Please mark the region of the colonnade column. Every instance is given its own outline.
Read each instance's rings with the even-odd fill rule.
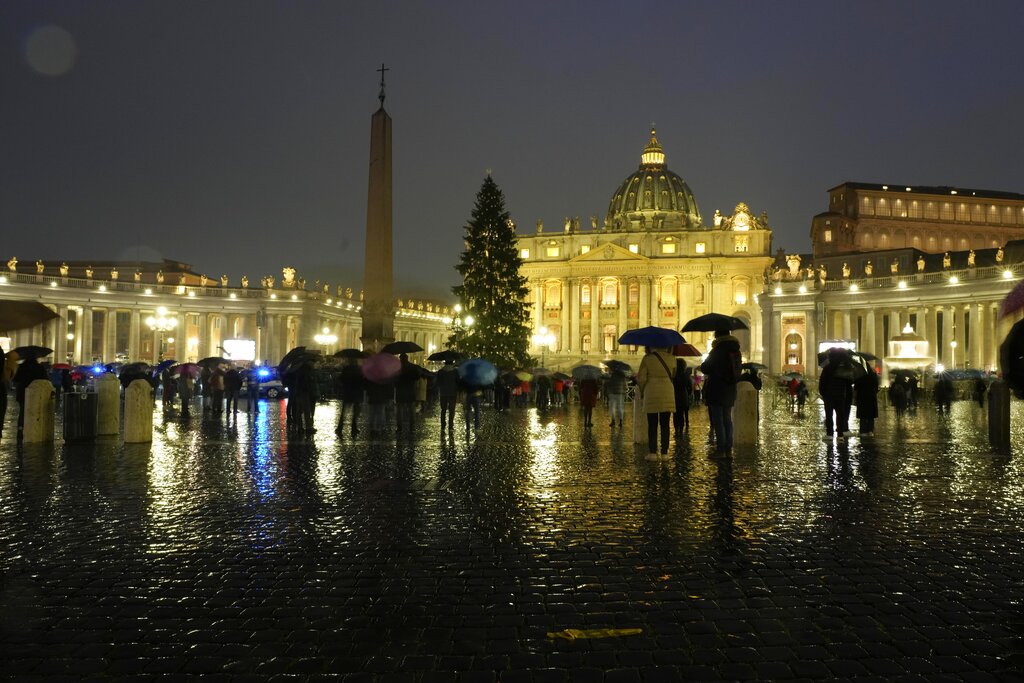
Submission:
[[[841,326],[841,338],[848,340],[852,338],[851,321],[851,315],[849,310],[842,311],[841,318],[842,321]]]
[[[806,336],[804,353],[805,357],[804,362],[804,373],[808,376],[816,376],[817,372],[818,317],[816,310],[812,308],[805,313],[805,332]]]
[[[93,350],[93,309],[85,305],[83,312],[80,328],[82,349],[81,354],[87,363],[93,360],[92,348]]]
[[[646,327],[651,325],[650,318],[650,279],[646,276],[640,277],[640,289],[639,310],[638,327]]]
[[[67,341],[67,327],[68,307],[64,305],[57,306],[57,312],[59,317],[53,320],[54,338],[54,347],[55,351],[54,358],[56,362],[66,362],[68,346]]]
[[[929,352],[936,360],[939,358],[938,347],[938,313],[939,307],[934,306],[927,309],[926,322],[926,326],[927,334],[922,334],[929,343]]]
[[[784,363],[784,341],[782,327],[782,314],[778,311],[772,310],[770,314],[770,332],[768,342],[768,360],[767,365],[770,373],[779,373]]]
[[[581,315],[579,278],[572,278],[570,281],[570,297],[571,309],[569,317],[569,328],[565,333],[568,339],[567,350],[580,349],[580,332],[579,328]]]
[[[139,347],[141,319],[141,313],[137,308],[131,311],[129,327],[129,347],[128,349],[129,361],[134,361],[139,360]]]
[[[199,322],[198,327],[199,333],[198,337],[197,352],[198,360],[212,355],[209,348],[210,333],[209,328],[210,322],[208,313],[200,313],[198,316]]]
[[[591,280],[591,311],[590,330],[591,342],[590,353],[601,353],[601,341],[599,338],[599,298],[601,295],[598,282]]]
[[[953,329],[955,313],[951,306],[943,306],[942,327],[942,340],[938,355],[938,361],[951,367],[950,362],[950,343],[953,339]]]
[[[984,351],[984,304],[977,303],[970,306],[970,348],[971,360],[969,367],[983,369],[985,364]]]
[[[863,335],[862,347],[870,353],[881,358],[884,354],[879,352],[876,340],[876,336],[875,313],[873,309],[868,309],[864,311]]]
[[[568,332],[569,325],[571,300],[570,295],[570,286],[568,278],[562,280],[560,295],[560,303],[561,309],[560,326],[558,338],[558,351],[561,353],[567,353],[570,349]]]

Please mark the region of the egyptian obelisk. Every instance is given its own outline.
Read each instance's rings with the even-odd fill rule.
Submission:
[[[377,352],[384,345],[394,340],[394,316],[392,270],[392,146],[391,119],[384,107],[384,75],[387,70],[382,63],[379,99],[381,105],[371,118],[371,131],[364,269],[364,297],[361,310],[362,327],[361,338],[363,349],[369,352]]]

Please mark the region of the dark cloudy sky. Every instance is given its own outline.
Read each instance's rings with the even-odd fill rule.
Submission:
[[[8,0],[0,5],[0,253],[24,260],[98,259],[164,256],[192,263],[199,272],[256,278],[290,264],[308,276],[358,284],[361,277],[370,116],[377,107],[378,64],[389,64],[387,108],[394,119],[395,270],[398,288],[444,294],[454,282],[462,230],[485,172],[490,167],[516,221],[528,232],[539,217],[554,229],[566,215],[603,215],[618,183],[635,169],[653,121],[672,169],[688,181],[705,219],[742,201],[771,218],[777,247],[807,250],[810,216],[826,208],[826,189],[845,180],[916,185],[947,185],[1024,192],[1022,145],[1024,2],[1004,2],[462,2],[76,1]]]

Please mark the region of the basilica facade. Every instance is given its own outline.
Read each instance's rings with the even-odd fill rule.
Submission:
[[[762,318],[756,295],[762,290],[764,274],[772,261],[772,234],[765,212],[755,216],[747,205],[740,202],[728,216],[716,211],[709,225],[705,224],[688,184],[666,165],[666,156],[653,129],[638,169],[623,180],[611,196],[604,219],[592,215],[588,226],[581,226],[578,218],[567,218],[561,230],[547,230],[539,220],[534,234],[521,234],[518,239],[523,274],[528,282],[534,334],[532,352],[554,368],[636,354],[637,348],[619,346],[618,339],[627,329],[652,326],[680,329],[688,319],[710,312],[728,313],[745,321],[751,329],[738,333],[745,358],[757,360],[761,355]],[[702,350],[709,348],[710,334],[685,335]]]

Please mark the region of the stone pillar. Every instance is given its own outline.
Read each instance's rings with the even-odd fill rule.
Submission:
[[[625,332],[628,327],[629,285],[629,280],[623,279],[620,286],[621,295],[618,301],[617,336],[621,336]]]
[[[928,353],[937,361],[940,356],[938,346],[938,313],[939,307],[934,306],[928,309],[926,318],[927,322],[926,324],[928,333],[925,337],[928,342]]]
[[[984,369],[984,336],[983,331],[984,327],[984,304],[978,303],[969,306],[970,316],[970,344],[969,342],[970,360],[969,367],[980,369]]]
[[[561,315],[560,318],[560,328],[558,338],[558,352],[564,354],[568,352],[570,347],[568,343],[569,338],[570,302],[570,287],[568,278],[563,278],[561,283],[560,296]]]
[[[816,310],[812,309],[806,312],[806,324],[805,357],[804,364],[805,368],[804,373],[807,377],[816,377],[818,372],[817,357],[818,333],[818,318]]]
[[[572,278],[570,281],[570,294],[571,310],[569,318],[569,330],[566,331],[568,342],[567,351],[575,351],[580,349],[580,324],[581,316],[580,293],[579,278]]]
[[[916,333],[923,337],[927,338],[927,333],[929,328],[928,323],[928,307],[923,307],[918,309],[917,310],[917,324],[915,330]]]
[[[769,345],[769,358],[767,363],[770,373],[779,373],[786,361],[785,334],[782,328],[782,323],[781,312],[772,309],[770,316],[771,316],[769,337],[768,341]]]
[[[152,441],[153,418],[154,403],[152,386],[145,380],[136,379],[126,388],[124,402],[125,407],[124,414],[125,425],[124,434],[124,443],[144,443]]]
[[[650,278],[646,276],[640,277],[639,306],[639,312],[638,327],[646,327],[651,325],[650,304]]]
[[[876,340],[875,314],[873,309],[866,309],[864,312],[864,331],[863,348],[874,355],[883,358],[885,354],[879,351]]]
[[[105,373],[97,378],[95,383],[97,391],[97,436],[118,435],[120,428],[120,383],[116,375]]]
[[[941,348],[938,355],[940,362],[950,368],[954,367],[950,364],[951,356],[951,350],[950,343],[953,339],[953,331],[955,312],[953,308],[949,306],[943,307],[942,336]]]
[[[381,105],[371,118],[371,129],[366,232],[364,264],[364,282],[365,300],[361,311],[362,323],[362,339],[364,347],[374,352],[394,339],[392,228],[392,121],[383,106],[384,95],[382,89],[380,97]]]
[[[81,349],[81,356],[87,364],[93,361],[92,345],[93,335],[93,309],[88,306],[83,306],[81,319],[78,331],[80,335]]]
[[[48,380],[40,379],[30,383],[26,389],[24,403],[21,409],[25,410],[24,426],[22,439],[24,443],[46,443],[54,441],[54,427],[55,395],[52,383]]]
[[[841,331],[840,338],[848,340],[852,338],[851,319],[850,310],[844,310],[841,315]]]
[[[68,349],[67,328],[68,306],[62,305],[57,308],[58,318],[53,321],[54,337],[55,346],[54,347],[55,352],[53,357],[56,362],[66,362]]]
[[[601,341],[599,337],[599,318],[600,286],[598,282],[592,280],[591,289],[591,316],[590,325],[591,343],[590,354],[594,354],[601,355]]]
[[[740,382],[736,384],[737,398],[733,409],[734,437],[734,446],[757,444],[759,427],[758,404],[758,391],[748,382]]]
[[[117,333],[117,313],[115,309],[111,308],[107,308],[105,314],[105,319],[104,329],[105,337],[103,354],[104,360],[114,360],[116,354],[118,350],[116,347]]]
[[[271,364],[277,364],[284,353],[279,353],[280,349],[277,338],[277,315],[268,313],[265,317],[265,322],[266,326],[264,332],[265,345],[264,358]]]
[[[140,348],[140,339],[141,315],[139,309],[132,309],[129,330],[129,345],[128,352],[130,361],[135,361],[140,360],[139,356]],[[184,361],[186,359],[182,358],[178,360]],[[181,323],[184,324],[184,319]]]

